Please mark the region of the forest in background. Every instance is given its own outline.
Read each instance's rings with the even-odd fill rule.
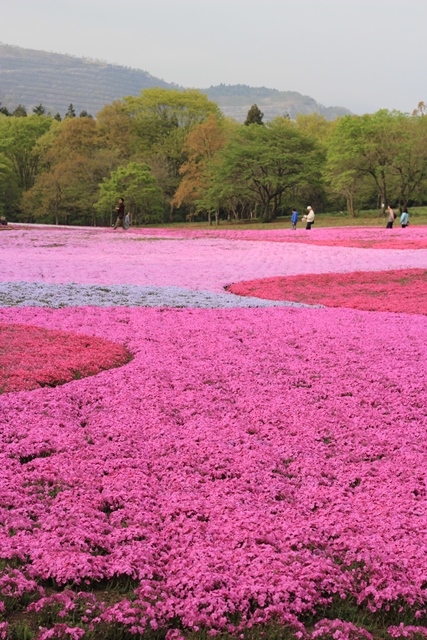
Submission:
[[[135,225],[155,224],[191,220],[262,220],[266,222],[289,213],[291,207],[303,208],[309,203],[319,212],[345,209],[353,216],[360,209],[380,209],[390,203],[396,207],[419,205],[427,203],[427,118],[424,102],[411,115],[384,110],[362,116],[346,115],[331,121],[318,114],[300,114],[293,120],[285,115],[264,123],[264,115],[256,104],[251,107],[243,124],[224,116],[217,104],[200,91],[158,88],[147,88],[136,97],[129,96],[105,106],[93,117],[83,111],[79,117],[70,104],[65,118],[52,117],[40,103],[29,115],[22,106],[10,115],[6,108],[0,115],[0,213],[12,221],[86,225],[112,225],[117,198],[122,197]]]

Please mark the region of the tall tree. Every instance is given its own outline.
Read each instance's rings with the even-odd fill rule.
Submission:
[[[215,167],[212,184],[206,195],[205,202],[206,206],[218,206],[230,197],[238,197],[245,201],[250,200],[259,211],[263,220],[268,221],[276,216],[282,204],[283,195],[288,194],[294,198],[298,191],[320,185],[323,156],[315,142],[298,131],[293,123],[283,118],[278,118],[262,127],[255,125],[244,126],[238,129],[218,155],[218,161]]]
[[[194,127],[189,133],[183,148],[184,153],[188,155],[188,160],[180,167],[180,173],[183,177],[172,200],[172,206],[181,207],[184,203],[197,210],[197,203],[210,185],[211,177],[209,166],[215,156],[224,145],[226,140],[226,133],[223,121],[219,119],[212,113],[206,121]]]
[[[134,224],[138,224],[150,222],[158,222],[162,215],[162,195],[155,179],[152,175],[149,166],[144,163],[131,162],[126,166],[119,167],[116,171],[112,172],[109,178],[104,179],[100,185],[99,197],[94,206],[98,213],[103,214],[112,212],[119,197],[124,197],[126,209],[131,212]]]
[[[74,118],[76,117],[76,113],[72,103],[71,102],[64,117],[65,118]]]
[[[38,116],[32,115],[24,118],[18,117],[4,118],[0,119],[0,153],[3,153],[11,162],[16,175],[19,187],[22,190],[30,189],[33,185],[38,171],[41,158],[41,153],[37,146],[37,142],[50,128],[52,124],[52,119],[45,116]]]
[[[140,96],[124,98],[124,107],[131,119],[138,139],[138,148],[139,156],[149,163],[164,194],[165,201],[171,202],[180,181],[180,169],[185,159],[182,150],[188,133],[194,126],[203,122],[212,114],[221,119],[221,115],[218,105],[208,100],[207,96],[196,90],[170,90],[157,88],[143,90]],[[170,207],[169,219],[173,222],[174,212],[174,207],[172,203]]]
[[[5,155],[0,153],[0,214],[9,217],[17,203],[20,196],[20,192],[16,174],[14,171],[12,163]]]
[[[19,104],[15,109],[12,114],[13,116],[18,117],[26,117],[27,115],[27,111],[24,105]]]
[[[360,186],[366,188],[366,178],[371,182],[373,195],[378,194],[383,210],[391,200],[405,205],[421,189],[425,179],[426,165],[426,135],[424,118],[411,117],[396,111],[381,110],[375,113],[362,116],[345,116],[337,122],[328,144],[328,158],[327,163],[331,185],[334,190],[350,189],[346,197],[349,209],[353,208],[350,201],[355,198]]]
[[[418,116],[427,115],[427,105],[424,101],[420,101],[417,106],[417,108],[413,110],[412,115],[414,116]]]
[[[120,101],[116,101],[109,105],[105,105],[103,109],[97,114],[97,122],[99,134],[102,144],[107,147],[116,150],[122,160],[126,163],[132,158],[139,155],[139,140],[135,128],[133,118],[128,112],[124,103]]]
[[[54,216],[55,222],[96,224],[97,222],[93,205],[98,196],[98,184],[117,167],[118,161],[116,152],[103,147],[97,129],[97,124],[92,118],[69,118],[60,123],[56,123],[46,135],[37,142],[43,160],[35,184],[25,195],[24,210],[28,212],[35,211],[35,215],[45,219],[51,212]]]
[[[250,107],[247,116],[244,122],[244,125],[248,125],[253,124],[264,125],[263,120],[264,114],[259,108],[256,103]]]
[[[40,104],[33,108],[33,113],[36,115],[46,115],[46,110],[44,106],[40,103]]]

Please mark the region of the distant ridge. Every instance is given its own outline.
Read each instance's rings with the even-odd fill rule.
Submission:
[[[94,115],[106,105],[126,95],[138,95],[142,89],[156,87],[173,88],[177,86],[152,76],[148,72],[88,59],[0,44],[0,100],[5,107],[13,109],[20,103],[29,110],[41,103],[53,113],[59,112],[63,115],[71,102],[78,114],[83,109]]]
[[[99,61],[67,55],[29,49],[0,43],[0,102],[11,111],[20,103],[30,111],[41,102],[53,115],[57,112],[63,115],[71,102],[77,114],[84,110],[95,116],[106,104],[130,95],[137,96],[143,89],[155,87],[182,89],[181,87],[152,76],[149,72]],[[293,119],[297,113],[309,114],[317,112],[330,120],[351,112],[343,107],[323,107],[312,98],[292,91],[280,91],[263,87],[255,88],[244,85],[221,85],[200,90],[213,101],[217,102],[224,114],[240,121],[244,120],[251,105],[256,103],[264,113],[264,120],[270,120],[279,115],[287,114]]]
[[[207,94],[210,100],[217,103],[223,112],[239,121],[244,120],[250,107],[256,103],[264,114],[264,120],[268,121],[279,115],[288,115],[294,120],[297,114],[308,114],[318,113],[329,120],[351,113],[348,109],[341,107],[326,107],[318,103],[312,98],[293,91],[281,91],[264,87],[253,88],[246,85],[221,85],[201,90]]]

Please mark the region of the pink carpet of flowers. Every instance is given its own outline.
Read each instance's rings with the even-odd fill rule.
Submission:
[[[401,251],[203,237],[166,238],[163,231],[137,231],[127,234],[110,231],[25,229],[0,236],[0,262],[3,281],[14,282],[157,285],[216,291],[238,280],[334,273],[332,280],[323,283],[325,305],[340,285],[335,273],[382,272],[387,269],[392,283],[397,269],[413,301],[391,313],[340,308],[191,309],[80,306],[57,309],[3,306],[0,310],[0,330],[18,325],[28,329],[28,354],[34,350],[33,328],[52,336],[74,336],[76,357],[82,344],[117,345],[133,356],[124,365],[57,386],[0,395],[0,638],[15,638],[14,612],[37,624],[34,639],[152,637],[179,640],[193,632],[250,638],[251,629],[280,625],[297,640],[373,640],[372,623],[387,638],[419,638],[427,635],[427,367],[427,322],[421,302],[427,253],[423,248]],[[358,229],[338,230],[349,243],[360,237]],[[374,229],[368,232],[377,239],[386,230]]]
[[[395,250],[412,249],[427,249],[427,229],[418,226],[401,229],[398,224],[393,230],[386,230],[384,225],[380,227],[354,227],[318,228],[314,226],[310,231],[306,231],[302,222],[297,230],[286,229],[274,230],[223,230],[219,227],[208,231],[179,229],[175,230],[163,230],[163,236],[170,237],[205,238],[213,236],[230,240],[261,241],[288,243],[305,243],[316,246],[335,246],[376,249],[391,249]],[[159,237],[159,230],[154,230],[155,236]]]
[[[15,229],[0,236],[0,253],[2,280],[6,282],[19,281],[53,283],[153,285],[162,287],[173,285],[193,290],[224,291],[224,287],[236,282],[280,275],[294,275],[318,273],[340,273],[358,271],[376,271],[415,268],[425,268],[427,261],[427,249],[375,250],[343,246],[345,238],[350,242],[367,234],[379,242],[391,231],[395,238],[408,230],[415,243],[427,237],[427,227],[386,230],[382,228],[365,230],[353,229],[312,229],[312,235],[304,230],[294,232],[290,230],[264,232],[248,231],[214,231],[210,236],[208,232],[164,229],[134,230],[130,232],[106,230],[37,228],[33,229]],[[322,246],[313,243],[316,238],[333,237],[334,232],[342,239],[333,246]],[[275,239],[296,237],[295,233],[300,234],[301,242],[270,241],[268,237]]]
[[[16,324],[0,324],[0,393],[15,391],[30,390],[46,386],[58,386],[74,379],[96,374],[105,369],[122,365],[129,361],[130,355],[123,347],[107,340],[60,331],[53,331],[39,327]]]
[[[227,288],[232,293],[243,296],[253,296],[265,299],[294,301],[310,304],[321,304],[328,307],[342,307],[373,311],[384,311],[427,315],[427,270],[421,269],[377,272],[360,272],[340,274],[324,274],[269,278],[234,284]]]

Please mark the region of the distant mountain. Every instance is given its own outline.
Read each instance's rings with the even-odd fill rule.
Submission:
[[[128,95],[138,95],[142,89],[156,87],[173,88],[177,86],[151,76],[148,72],[82,58],[0,44],[0,100],[3,106],[13,110],[19,103],[25,106],[29,111],[40,103],[54,114],[58,111],[63,115],[71,102],[77,114],[84,109],[94,115],[107,104]]]
[[[166,82],[145,71],[72,56],[28,49],[4,44],[0,44],[0,103],[12,111],[18,104],[24,105],[29,112],[41,102],[53,115],[57,112],[65,114],[71,102],[77,114],[84,110],[94,115],[105,105],[129,95],[137,96],[144,89],[153,87],[174,88],[182,88],[175,84]],[[217,102],[224,114],[240,121],[244,120],[250,107],[256,103],[264,113],[264,120],[270,120],[279,115],[289,114],[292,119],[299,113],[309,114],[317,112],[329,119],[334,119],[338,116],[350,113],[347,109],[340,107],[324,107],[311,98],[295,92],[282,92],[274,89],[260,88],[252,88],[245,85],[221,85],[200,90],[213,101]]]
[[[244,85],[220,85],[201,90],[207,94],[210,100],[217,103],[225,114],[239,121],[244,121],[251,106],[256,103],[264,114],[264,122],[278,116],[288,115],[294,120],[297,114],[307,114],[318,113],[329,120],[351,113],[348,109],[341,107],[325,107],[317,102],[312,98],[293,91],[281,91],[264,87],[254,88]]]

